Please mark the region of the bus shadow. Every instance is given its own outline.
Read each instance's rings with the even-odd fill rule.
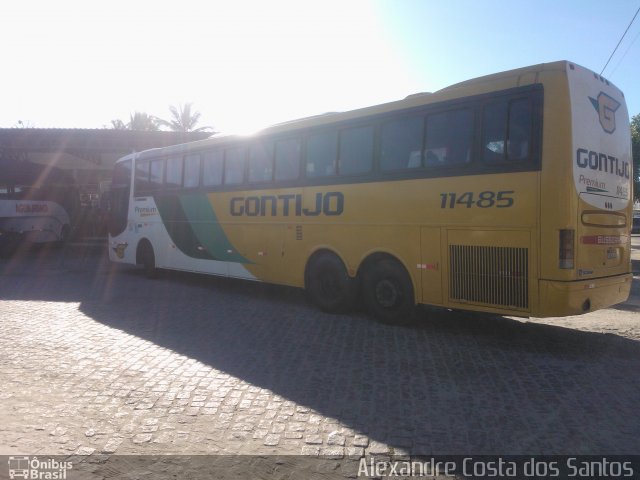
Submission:
[[[424,310],[423,321],[409,329],[372,323],[364,314],[326,315],[309,306],[301,290],[182,274],[164,274],[153,284],[155,301],[119,307],[117,301],[110,301],[108,310],[94,302],[82,303],[81,310],[92,318],[190,358],[336,420],[353,431],[390,446],[418,453],[519,453],[634,452],[640,448],[640,422],[634,410],[640,390],[637,372],[640,367],[640,343],[626,338],[492,316],[440,310]]]
[[[20,288],[1,287],[2,298],[80,302],[80,310],[91,319],[172,351],[338,421],[344,428],[397,449],[426,454],[564,453],[637,452],[640,448],[640,420],[635,410],[640,393],[640,342],[623,337],[577,330],[497,316],[425,309],[421,323],[411,327],[394,327],[371,322],[364,314],[327,315],[308,305],[302,290],[211,277],[164,272],[156,280],[146,280],[139,270],[96,263],[96,275],[90,270],[71,278],[74,289],[60,287],[55,275],[23,278]],[[328,429],[340,429],[339,424],[326,424]]]

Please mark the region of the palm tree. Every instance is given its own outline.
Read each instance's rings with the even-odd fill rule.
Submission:
[[[179,107],[171,106],[169,108],[172,117],[170,121],[159,119],[157,120],[159,124],[168,128],[173,131],[186,133],[187,132],[210,132],[214,133],[212,127],[207,126],[196,128],[195,127],[200,119],[201,113],[197,111],[191,112],[192,103],[187,103],[184,105],[179,105]]]
[[[120,119],[111,120],[111,128],[115,130],[124,130],[147,131],[158,131],[159,127],[158,118],[143,112],[136,112],[130,115],[130,121],[127,123]]]
[[[119,130],[124,130],[128,129],[127,125],[120,119],[114,119],[116,120],[111,120],[112,129]]]
[[[159,122],[157,118],[146,113],[140,112],[136,112],[130,116],[130,121],[127,125],[128,129],[132,130],[141,131],[159,131]]]

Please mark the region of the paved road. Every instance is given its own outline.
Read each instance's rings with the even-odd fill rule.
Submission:
[[[329,316],[308,305],[299,290],[182,274],[167,274],[149,281],[136,269],[112,266],[91,249],[73,248],[58,252],[32,251],[25,258],[0,260],[0,454],[141,453],[326,454],[331,456],[393,453],[448,454],[640,454],[640,416],[636,413],[640,389],[640,277],[636,277],[633,299],[617,308],[566,319],[524,320],[439,311],[425,313],[425,323],[415,328],[396,328],[373,323],[362,314]]]

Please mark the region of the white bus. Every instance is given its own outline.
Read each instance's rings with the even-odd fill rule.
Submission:
[[[10,254],[21,244],[62,243],[68,239],[74,222],[79,200],[78,191],[72,178],[60,170],[53,167],[23,161],[21,162],[0,162],[0,254]]]

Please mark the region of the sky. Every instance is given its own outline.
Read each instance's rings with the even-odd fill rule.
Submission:
[[[344,111],[404,98],[407,94],[436,90],[470,78],[544,62],[569,60],[600,73],[640,5],[640,0],[368,0],[210,0],[206,1],[116,0],[97,2],[82,0],[3,1],[0,7],[0,50],[2,58],[0,128],[25,126],[41,128],[109,128],[113,119],[127,121],[135,111],[169,119],[169,106],[193,102],[193,108],[201,113],[200,126],[210,126],[223,133],[246,133],[274,123],[332,111]],[[639,14],[603,75],[625,92],[630,116],[640,113],[640,18]]]

